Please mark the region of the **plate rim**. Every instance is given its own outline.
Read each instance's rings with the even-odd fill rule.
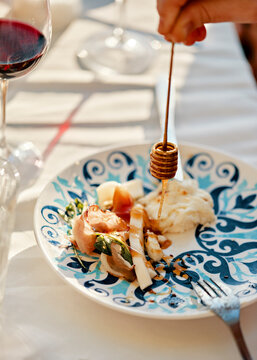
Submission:
[[[150,319],[169,320],[192,320],[211,317],[216,315],[212,311],[207,309],[191,314],[190,313],[180,314],[173,313],[167,314],[165,313],[161,314],[142,311],[138,308],[134,308],[124,307],[117,304],[103,301],[103,298],[99,298],[89,291],[86,292],[80,285],[73,284],[66,276],[55,267],[41,241],[41,235],[39,232],[37,224],[37,215],[39,212],[39,205],[42,195],[57,176],[61,176],[66,171],[77,163],[87,160],[87,159],[105,152],[122,148],[146,145],[150,146],[154,144],[154,141],[143,141],[141,142],[133,142],[121,144],[117,144],[104,147],[88,155],[82,156],[68,165],[66,166],[50,178],[43,188],[38,196],[34,209],[33,218],[33,231],[38,245],[45,257],[49,266],[53,269],[64,282],[73,288],[79,293],[88,299],[93,301],[112,310],[117,311],[131,315]],[[240,165],[250,167],[253,171],[257,171],[257,167],[230,154],[229,152],[216,150],[214,147],[202,144],[198,144],[186,141],[180,141],[178,147],[186,147],[203,150],[221,155],[224,155]],[[241,309],[246,307],[257,301],[257,296],[255,297],[250,297],[249,301],[245,298],[243,304],[240,300]]]

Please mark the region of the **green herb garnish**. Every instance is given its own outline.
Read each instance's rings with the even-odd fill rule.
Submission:
[[[74,217],[82,214],[84,210],[88,205],[87,202],[83,203],[77,198],[73,201],[75,202],[71,202],[65,207],[65,211],[64,212],[58,211],[59,214],[64,221],[71,227],[72,227],[72,221]]]
[[[87,207],[87,203],[82,203],[77,197],[74,201],[76,207],[77,213],[78,214],[82,214],[82,213],[86,204]]]
[[[101,233],[97,233],[97,239],[96,237],[95,247],[98,251],[102,252],[107,255],[111,256],[112,255],[111,248],[111,244],[114,243],[120,245],[121,249],[121,256],[122,256],[124,260],[128,261],[133,266],[132,257],[130,253],[128,245],[122,240],[120,238],[113,235]]]
[[[79,262],[82,267],[87,270],[87,269],[83,263],[81,259],[75,246],[73,244],[72,246],[75,256]]]

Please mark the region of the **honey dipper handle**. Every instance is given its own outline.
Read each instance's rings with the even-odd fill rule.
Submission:
[[[164,129],[163,146],[163,150],[166,151],[167,147],[167,139],[168,129],[169,111],[170,99],[171,85],[171,81],[173,65],[174,49],[174,42],[172,42],[171,51],[170,61],[169,76],[168,84],[167,101],[166,106],[165,125]]]
[[[161,133],[164,134],[165,116],[165,112],[168,83],[167,75],[162,74],[156,84],[155,89],[156,102],[160,119]],[[167,141],[176,144],[178,144],[176,136],[175,121],[175,109],[176,99],[175,101],[176,93],[174,84],[174,80],[172,79],[171,91],[169,111],[169,120],[168,124],[169,130],[167,133]],[[183,172],[181,160],[180,155],[180,150],[178,153],[178,158],[177,171],[175,177],[178,181],[183,181]]]

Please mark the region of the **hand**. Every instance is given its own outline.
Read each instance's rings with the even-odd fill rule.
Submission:
[[[190,45],[197,41],[202,41],[206,36],[206,29],[204,24],[209,23],[227,22],[246,23],[252,23],[257,22],[257,0],[173,0],[157,0],[157,7],[160,17],[158,32],[163,35],[167,41],[182,42],[189,46]]]

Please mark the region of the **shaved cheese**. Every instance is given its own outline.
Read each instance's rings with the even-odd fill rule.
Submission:
[[[154,269],[151,263],[149,262],[151,261],[147,261],[146,267],[147,266],[149,274],[152,280],[157,274],[157,273]]]
[[[143,237],[144,217],[144,210],[142,205],[138,204],[132,208],[130,216],[130,225],[129,238],[133,263],[135,266],[135,271],[140,288],[143,290],[152,284],[151,276],[150,276],[144,252],[144,241]]]
[[[164,254],[157,239],[158,238],[157,235],[151,232],[148,232],[146,238],[145,244],[147,252],[149,256],[153,261],[157,262],[161,260]]]

